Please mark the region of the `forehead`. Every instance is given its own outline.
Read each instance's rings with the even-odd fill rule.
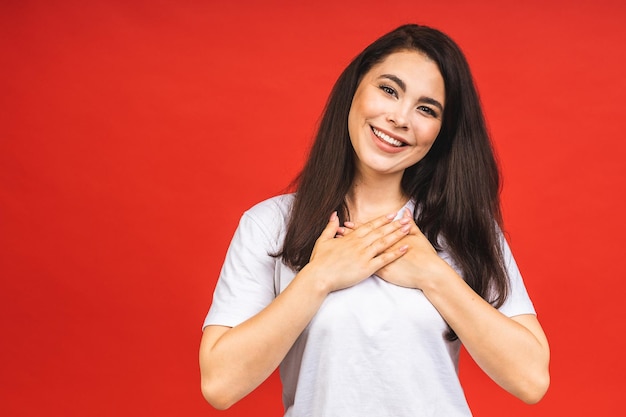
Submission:
[[[374,65],[363,77],[362,82],[371,81],[375,81],[381,78],[386,78],[385,75],[392,75],[402,80],[409,90],[413,88],[417,88],[421,90],[427,89],[428,94],[442,96],[437,98],[443,100],[444,92],[444,81],[438,66],[436,62],[422,52],[414,50],[402,50],[390,54],[381,61]]]
[[[388,55],[380,61],[375,64],[364,74],[365,76],[379,72],[383,69],[393,69],[411,71],[411,69],[420,70],[429,70],[436,73],[441,76],[437,63],[424,53],[417,50],[399,50]]]

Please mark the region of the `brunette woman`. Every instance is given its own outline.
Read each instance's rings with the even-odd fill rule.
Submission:
[[[478,365],[499,385],[528,404],[540,401],[549,386],[549,347],[502,231],[498,169],[469,67],[459,47],[442,32],[419,25],[405,25],[381,37],[359,54],[342,73],[332,91],[308,161],[297,180],[294,194],[277,196],[253,207],[243,215],[228,252],[204,326],[200,355],[203,394],[215,408],[225,409],[252,391],[280,365],[285,416],[395,416],[471,416],[456,372],[461,342]]]

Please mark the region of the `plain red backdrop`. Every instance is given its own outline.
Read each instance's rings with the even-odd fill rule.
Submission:
[[[281,415],[280,382],[275,374],[258,390],[226,412],[215,412],[200,396],[197,356],[200,329],[229,240],[244,209],[283,190],[304,160],[315,126],[332,83],[349,60],[373,39],[402,23],[417,22],[441,28],[460,43],[472,66],[503,169],[503,205],[510,242],[552,346],[552,386],[540,405],[526,406],[497,387],[464,355],[460,373],[476,416],[612,416],[618,414],[625,385],[623,320],[624,266],[624,135],[626,8],[618,0],[505,2],[497,0],[428,2],[320,1],[300,5],[295,2],[99,1],[2,1],[0,14],[0,416],[218,416]]]

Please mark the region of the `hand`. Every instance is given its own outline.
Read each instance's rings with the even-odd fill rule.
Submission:
[[[362,281],[390,263],[402,257],[407,252],[407,245],[398,243],[402,238],[406,237],[410,230],[410,219],[402,219],[394,221],[395,213],[380,217],[362,225],[356,230],[343,236],[344,228],[340,227],[337,214],[333,213],[327,226],[317,240],[311,255],[310,261],[306,268],[310,270],[315,268],[316,276],[324,282],[325,288],[330,292],[350,287]],[[342,236],[336,239],[336,235]]]
[[[387,250],[392,251],[408,245],[407,253],[392,262],[387,264],[376,271],[376,275],[388,282],[403,287],[422,289],[427,286],[430,280],[440,277],[453,270],[449,266],[446,262],[439,257],[436,251],[429,241],[416,225],[409,210],[405,209],[401,220],[407,221],[410,228],[409,233]],[[347,221],[339,234],[347,238],[361,227]]]

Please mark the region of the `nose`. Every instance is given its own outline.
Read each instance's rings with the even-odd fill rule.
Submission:
[[[404,129],[408,128],[408,121],[407,110],[399,102],[398,105],[391,109],[387,115],[387,121],[391,123],[396,127]]]

